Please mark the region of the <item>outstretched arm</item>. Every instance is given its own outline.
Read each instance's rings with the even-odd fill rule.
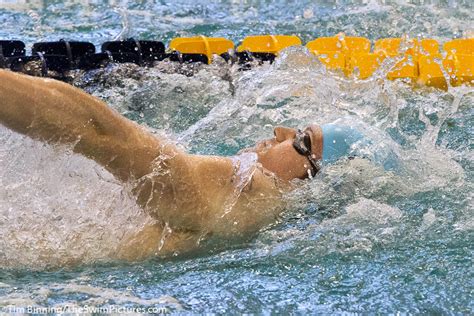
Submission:
[[[0,123],[19,133],[27,135],[35,139],[51,143],[71,144],[74,151],[96,161],[122,181],[127,181],[132,178],[137,179],[150,172],[151,162],[159,155],[161,141],[133,122],[126,119],[99,100],[67,84],[54,80],[31,77],[0,69]],[[173,155],[182,154],[174,146],[166,145],[167,150],[172,151]]]
[[[96,161],[120,180],[133,183],[133,191],[140,206],[159,221],[161,227],[168,226],[173,231],[199,238],[204,234],[214,234],[218,236],[229,237],[239,235],[251,235],[267,224],[272,223],[281,209],[280,188],[273,176],[266,175],[261,169],[256,170],[252,180],[242,192],[236,192],[235,167],[230,159],[224,157],[191,155],[179,150],[176,146],[156,137],[135,123],[125,118],[99,100],[67,84],[54,80],[37,78],[0,70],[0,123],[15,131],[45,142],[71,145],[74,151]]]

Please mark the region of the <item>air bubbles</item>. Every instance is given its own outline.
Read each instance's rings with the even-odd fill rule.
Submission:
[[[314,14],[314,13],[312,8],[308,8],[303,11],[303,18],[305,19],[309,19],[313,18]]]
[[[37,37],[43,37],[42,30],[42,20],[41,16],[35,11],[31,10],[27,12],[27,13],[30,18],[33,25],[33,34],[34,32]]]
[[[357,78],[361,77],[360,76],[360,68],[358,67],[354,67],[353,71],[353,75]]]

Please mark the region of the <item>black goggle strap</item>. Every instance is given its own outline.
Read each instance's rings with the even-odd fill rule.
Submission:
[[[307,157],[312,167],[311,174],[313,178],[317,173],[318,173],[321,168],[320,163],[313,158],[312,159],[311,154],[307,156]]]

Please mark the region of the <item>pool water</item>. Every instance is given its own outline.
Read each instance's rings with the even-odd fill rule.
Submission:
[[[445,314],[471,314],[473,309],[474,180],[474,89],[470,87],[449,87],[448,92],[424,87],[415,89],[403,81],[388,81],[380,74],[363,81],[328,72],[306,49],[298,47],[285,50],[274,63],[242,71],[221,61],[187,70],[192,77],[172,70],[174,66],[164,62],[149,70],[122,64],[76,76],[74,84],[100,98],[127,117],[174,140],[194,153],[231,155],[261,139],[271,137],[273,125],[302,127],[310,123],[326,124],[334,121],[359,127],[375,141],[367,155],[395,155],[401,167],[390,172],[368,159],[343,160],[324,167],[314,180],[302,182],[297,190],[285,196],[290,206],[275,225],[265,228],[251,242],[230,244],[225,249],[192,257],[162,259],[152,258],[145,262],[127,263],[108,260],[123,236],[149,221],[114,177],[93,162],[71,153],[69,148],[47,146],[0,127],[0,309],[34,306],[38,307],[157,308],[180,312],[249,313],[325,313],[359,312]],[[370,1],[325,3],[277,1],[223,1],[197,4],[193,1],[142,1],[138,3],[95,1],[0,2],[0,39],[20,39],[29,45],[38,41],[65,39],[90,41],[99,46],[103,41],[130,37],[168,41],[174,37],[200,34],[227,37],[236,43],[248,34],[296,34],[305,42],[319,36],[331,36],[339,32],[376,39],[387,37],[428,37],[443,41],[473,34],[474,9],[470,1],[417,1],[411,4]],[[386,69],[395,61],[387,60]]]

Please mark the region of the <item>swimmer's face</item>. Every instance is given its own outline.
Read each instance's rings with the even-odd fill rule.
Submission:
[[[282,179],[287,180],[291,180],[297,178],[304,179],[309,176],[308,171],[311,172],[312,167],[307,157],[297,152],[293,145],[297,133],[296,129],[278,126],[274,130],[274,138],[259,142],[252,150],[257,153],[259,161],[264,168],[274,173]],[[307,133],[311,140],[311,151],[318,161],[322,156],[322,133],[320,127],[316,125],[311,125],[302,131]]]

